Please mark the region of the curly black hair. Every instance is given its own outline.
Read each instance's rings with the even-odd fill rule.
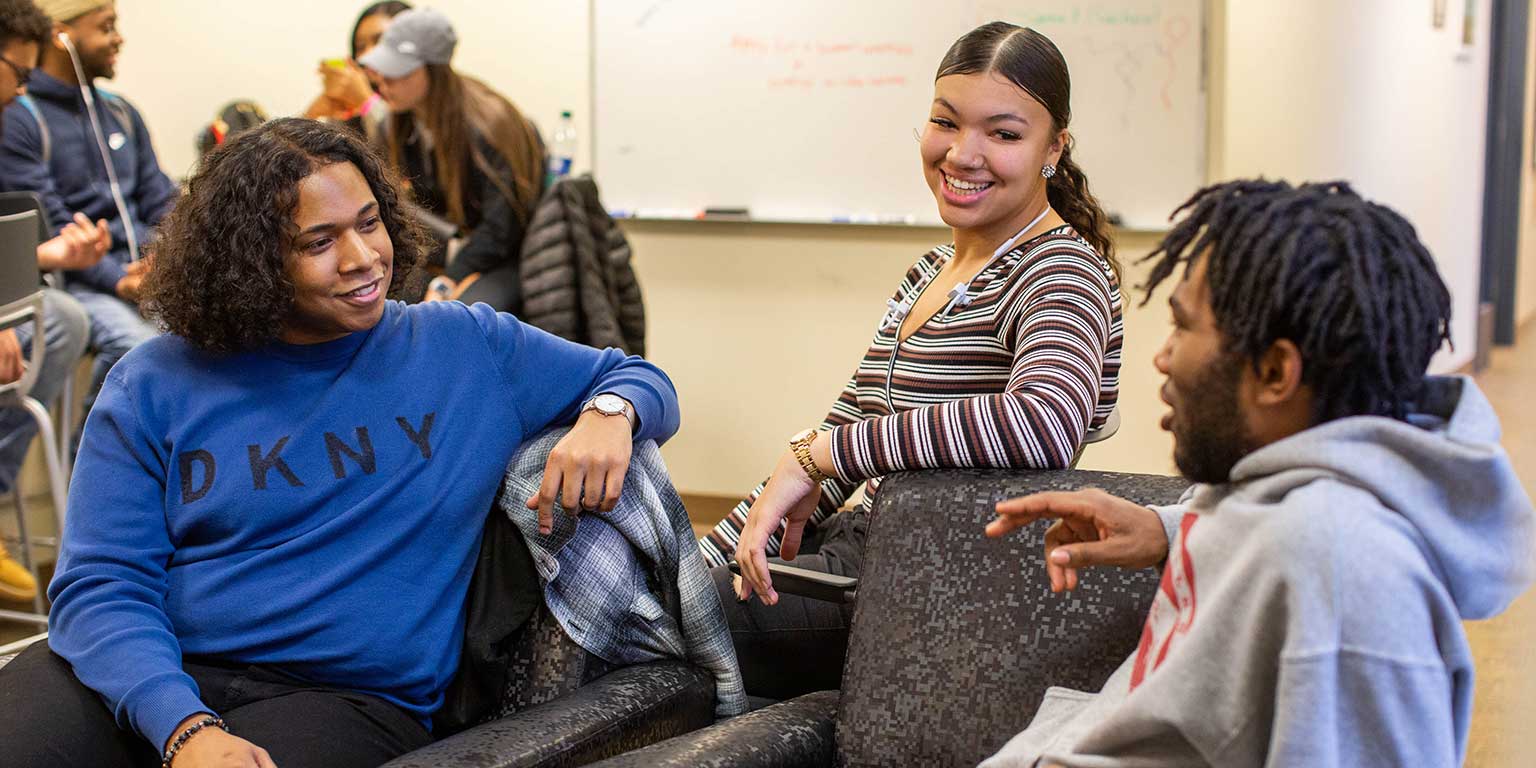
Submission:
[[[1451,298],[1431,256],[1408,221],[1391,209],[1363,199],[1344,181],[1300,185],[1259,179],[1224,182],[1201,189],[1173,213],[1189,212],[1144,261],[1156,260],[1145,287],[1144,305],[1156,287],[1183,261],[1186,276],[1198,257],[1206,255],[1210,302],[1226,352],[1254,363],[1279,339],[1289,339],[1299,348],[1303,362],[1302,380],[1315,392],[1314,424],[1353,415],[1380,415],[1403,419],[1419,391],[1431,357],[1449,337]]]
[[[35,42],[41,47],[46,44],[51,32],[53,23],[51,19],[39,9],[35,5],[31,0],[0,0],[0,49],[17,40]]]
[[[230,352],[257,348],[277,338],[292,309],[295,288],[284,270],[284,258],[298,232],[293,219],[299,206],[299,182],[318,170],[333,163],[349,162],[359,169],[377,200],[379,215],[395,247],[390,295],[395,298],[409,292],[406,288],[423,253],[424,236],[415,220],[405,212],[397,177],[365,143],[347,130],[307,119],[283,118],[243,131],[205,157],[182,197],[164,223],[154,250],[155,265],[145,280],[142,305],[172,332],[207,351]]]

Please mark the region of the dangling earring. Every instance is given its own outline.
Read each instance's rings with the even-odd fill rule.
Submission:
[[[1041,176],[1049,181],[1056,173],[1056,166],[1048,164],[1041,168]]]

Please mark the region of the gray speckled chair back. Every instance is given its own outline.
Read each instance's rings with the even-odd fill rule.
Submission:
[[[1144,504],[1175,502],[1188,484],[1178,478],[1083,471],[947,470],[894,475],[882,486],[866,550],[836,726],[839,763],[848,766],[974,766],[1027,724],[1050,684],[1095,691],[1134,648],[1159,579],[1157,572],[1098,569],[1086,572],[1079,589],[1063,596],[1052,595],[1043,565],[1043,522],[998,541],[982,533],[997,501],[1041,490],[1069,490],[1091,485]]]
[[[546,606],[541,605],[529,619],[511,648],[507,677],[498,709],[490,719],[502,718],[566,695],[616,668],[600,658],[586,651],[567,635]]]

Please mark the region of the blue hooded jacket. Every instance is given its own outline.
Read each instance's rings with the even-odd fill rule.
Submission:
[[[66,274],[68,282],[113,294],[130,257],[124,225],[113,199],[106,171],[89,122],[89,115],[79,88],[35,70],[27,82],[29,104],[19,98],[5,109],[0,144],[0,187],[7,191],[34,191],[40,194],[55,234],[79,211],[93,220],[108,220],[113,242],[111,252],[92,268]],[[99,116],[122,192],[141,250],[150,237],[151,230],[169,211],[178,196],[177,186],[161,171],[147,129],[137,110],[118,96],[94,88]],[[38,117],[46,124],[47,137],[45,141]]]

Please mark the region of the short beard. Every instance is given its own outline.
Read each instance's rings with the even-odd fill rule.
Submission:
[[[100,62],[87,60],[82,62],[82,66],[88,82],[93,82],[98,79],[112,80],[115,75],[115,70],[112,65],[108,65]]]
[[[1181,410],[1173,425],[1175,440],[1174,460],[1181,474],[1194,483],[1216,484],[1228,482],[1233,467],[1251,450],[1252,442],[1249,438],[1238,405],[1238,389],[1245,360],[1241,356],[1224,354],[1203,371],[1192,387],[1180,392]]]

